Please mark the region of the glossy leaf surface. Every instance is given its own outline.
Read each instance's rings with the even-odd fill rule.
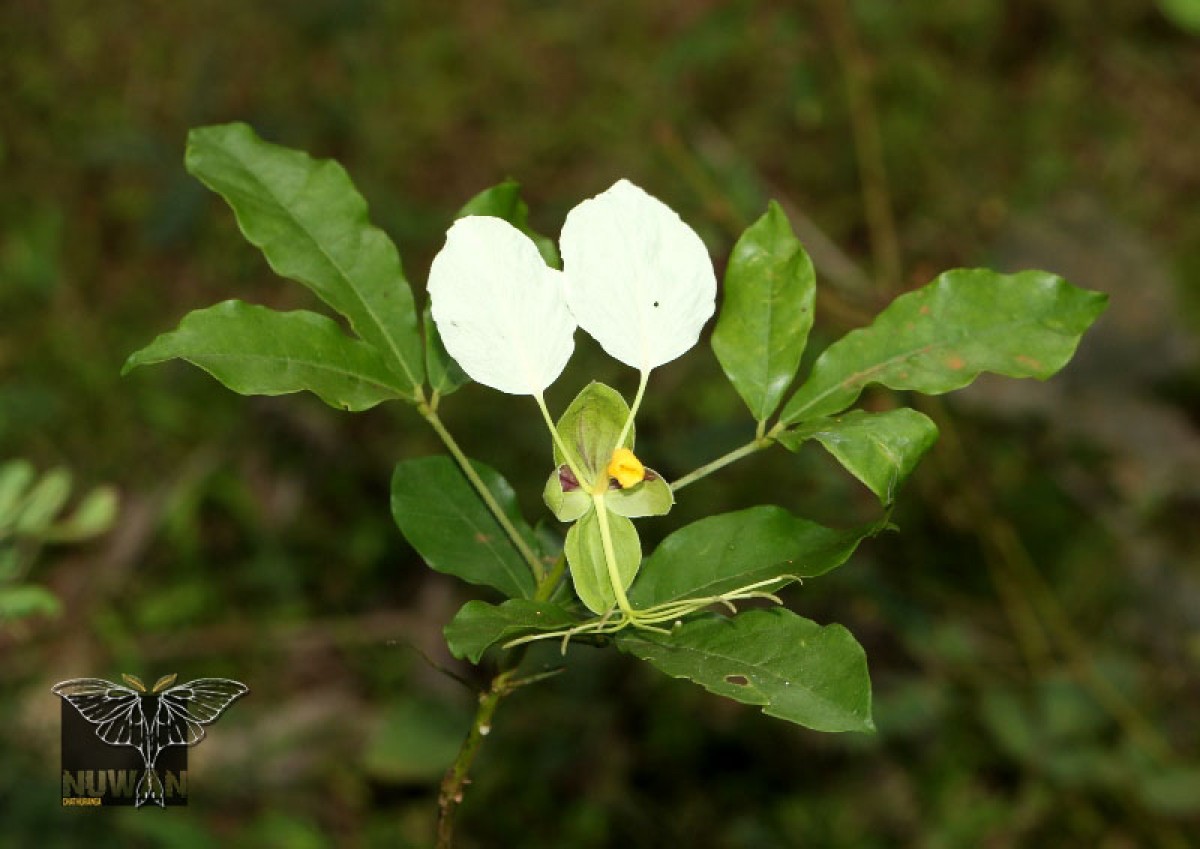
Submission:
[[[393,371],[406,390],[406,397],[415,397],[423,382],[422,344],[411,290],[403,272],[399,255],[389,236],[369,222],[367,205],[340,164],[262,141],[247,124],[236,123],[195,129],[188,135],[186,169],[229,203],[246,238],[262,250],[274,272],[304,284],[333,309],[345,316],[356,334],[379,350],[388,369]]]
[[[804,442],[814,439],[823,445],[833,457],[862,482],[886,505],[892,503],[900,486],[937,439],[938,431],[933,421],[918,411],[906,407],[877,413],[855,410],[840,416],[817,420],[778,434],[778,440],[791,450],[798,450]]]
[[[532,597],[535,586],[530,568],[459,468],[448,456],[434,456],[404,461],[396,465],[391,484],[391,502],[393,517],[404,536],[431,568],[476,584],[489,586],[509,597]],[[497,472],[484,464],[472,461],[472,465],[503,510],[525,540],[536,550],[533,532],[521,517],[515,494],[505,479]]]
[[[781,577],[776,588],[792,580],[780,576],[811,577],[823,574],[845,563],[862,539],[878,530],[877,524],[853,530],[834,530],[792,515],[781,507],[765,505],[701,519],[667,536],[644,562],[628,598],[637,609],[686,598],[715,596],[755,582]]]
[[[813,323],[815,280],[813,264],[795,236],[783,210],[773,201],[764,215],[746,230],[734,247],[725,273],[722,306],[712,338],[712,347],[721,366],[757,421],[763,421],[774,413],[795,376]]]
[[[523,599],[511,599],[496,606],[477,600],[466,603],[445,628],[444,633],[451,652],[456,657],[477,663],[487,649],[493,645],[537,632],[558,630],[577,624],[578,620],[562,607],[550,602],[540,602]]]
[[[947,271],[930,284],[896,299],[867,327],[852,331],[826,349],[814,363],[811,375],[787,403],[779,419],[784,423],[806,421],[840,412],[850,406],[868,384],[877,383],[893,389],[939,394],[966,386],[984,371],[1015,377],[1049,378],[1069,361],[1083,333],[1105,308],[1106,295],[1077,288],[1047,272],[1027,271],[1008,276],[984,269]]]
[[[194,311],[185,316],[177,329],[164,334],[128,358],[123,370],[179,358],[200,367],[230,389],[244,395],[278,395],[309,390],[335,408],[352,411],[364,410],[389,399],[406,398],[409,390],[402,380],[387,368],[380,353],[370,345],[346,335],[331,318],[308,311],[281,312],[237,301],[226,301],[208,308]]]
[[[730,618],[710,616],[687,621],[667,635],[629,629],[616,635],[617,647],[644,660],[672,677],[690,679],[712,692],[751,705],[760,705],[764,713],[819,731],[873,731],[870,683],[864,650],[845,628],[837,624],[821,626],[780,607],[767,610],[752,610]]]

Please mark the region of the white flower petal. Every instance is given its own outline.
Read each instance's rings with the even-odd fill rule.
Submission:
[[[704,242],[672,209],[626,180],[620,180],[605,192],[576,206],[567,216],[560,239],[569,308],[581,327],[596,339],[611,356],[632,367],[644,371],[673,360],[691,348],[715,308],[716,277]]]
[[[493,217],[471,216],[460,219],[448,230],[446,244],[432,262],[428,283],[433,317],[447,351],[473,380],[510,394],[539,394],[560,375],[573,350],[573,335],[576,325],[566,305],[562,273],[547,266],[532,241],[506,221]]]

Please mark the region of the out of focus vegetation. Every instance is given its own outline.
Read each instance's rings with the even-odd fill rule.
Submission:
[[[181,154],[189,126],[244,119],[273,141],[342,160],[399,246],[417,290],[455,208],[508,175],[522,181],[535,227],[555,234],[569,206],[626,175],[670,204],[704,235],[720,264],[739,231],[775,196],[791,210],[821,276],[817,349],[903,291],[952,266],[1041,267],[1112,296],[1111,308],[1065,372],[1046,385],[988,381],[926,410],[944,436],[900,499],[899,532],[874,539],[843,569],[788,596],[804,616],[847,624],[866,646],[875,684],[878,736],[826,736],[791,727],[616,655],[575,647],[570,671],[505,703],[475,769],[460,823],[463,847],[1192,846],[1200,829],[1200,16],[1190,0],[943,2],[389,3],[382,0],[171,3],[8,0],[0,13],[0,456],[73,471],[79,493],[106,482],[121,492],[115,527],[98,542],[41,548],[20,579],[52,590],[62,608],[0,623],[0,815],[8,846],[427,846],[438,779],[466,726],[472,693],[437,667],[449,663],[439,631],[465,597],[460,586],[424,568],[390,522],[386,486],[394,461],[438,450],[408,409],[341,415],[308,396],[246,400],[183,364],[117,376],[124,358],[190,310],[231,296],[279,307],[310,306],[301,288],[275,279],[221,204],[184,173]],[[59,808],[56,680],[123,673],[234,676],[253,689],[191,755],[191,806],[164,812]],[[645,456],[672,478],[750,437],[738,399],[701,348],[660,373],[639,424]],[[818,452],[749,460],[690,490],[659,536],[683,518],[771,500],[833,524],[872,514],[872,498]],[[443,412],[470,452],[503,471],[535,516],[549,459],[523,402],[475,386],[448,400]],[[633,378],[580,338],[581,350],[549,400],[556,410],[591,376],[631,391]]]

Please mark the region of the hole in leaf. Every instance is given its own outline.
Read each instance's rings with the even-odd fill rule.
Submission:
[[[738,686],[748,686],[750,682],[746,676],[740,675],[729,675],[725,677],[725,682]]]

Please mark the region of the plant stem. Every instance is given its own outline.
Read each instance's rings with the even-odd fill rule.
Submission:
[[[582,469],[576,466],[572,460],[571,456],[562,440],[546,405],[543,393],[539,393],[533,396],[551,435],[554,444],[562,455],[566,464],[582,487],[591,487],[591,480],[585,476]]]
[[[549,599],[558,585],[564,573],[566,565],[566,558],[565,553],[560,553],[550,570],[545,576],[543,580],[538,583],[533,600],[538,601],[545,601]]]
[[[511,680],[525,653],[521,648],[508,654],[501,669],[492,680],[488,688],[479,694],[477,710],[471,727],[459,750],[457,757],[442,779],[438,800],[439,812],[437,824],[437,849],[451,849],[454,829],[454,815],[462,801],[464,787],[468,782],[468,774],[484,738],[491,730],[492,718],[501,700],[521,684]]]
[[[593,501],[599,522],[603,552],[609,577],[619,609],[628,616],[632,614],[632,609],[623,588],[620,573],[617,567],[615,555],[608,519],[608,514],[603,494],[592,494]]]
[[[629,414],[617,440],[616,445],[618,447],[624,446],[626,440],[629,434],[643,398],[648,383],[649,369],[641,371],[639,383]]]
[[[676,491],[744,457],[770,446],[774,441],[770,434],[760,438],[758,438],[700,467],[674,482],[670,484],[672,491]]]
[[[544,580],[545,572],[542,562],[514,526],[495,499],[453,437],[445,427],[436,412],[427,403],[418,404],[419,411],[441,439],[485,504],[529,566],[538,585]]]

